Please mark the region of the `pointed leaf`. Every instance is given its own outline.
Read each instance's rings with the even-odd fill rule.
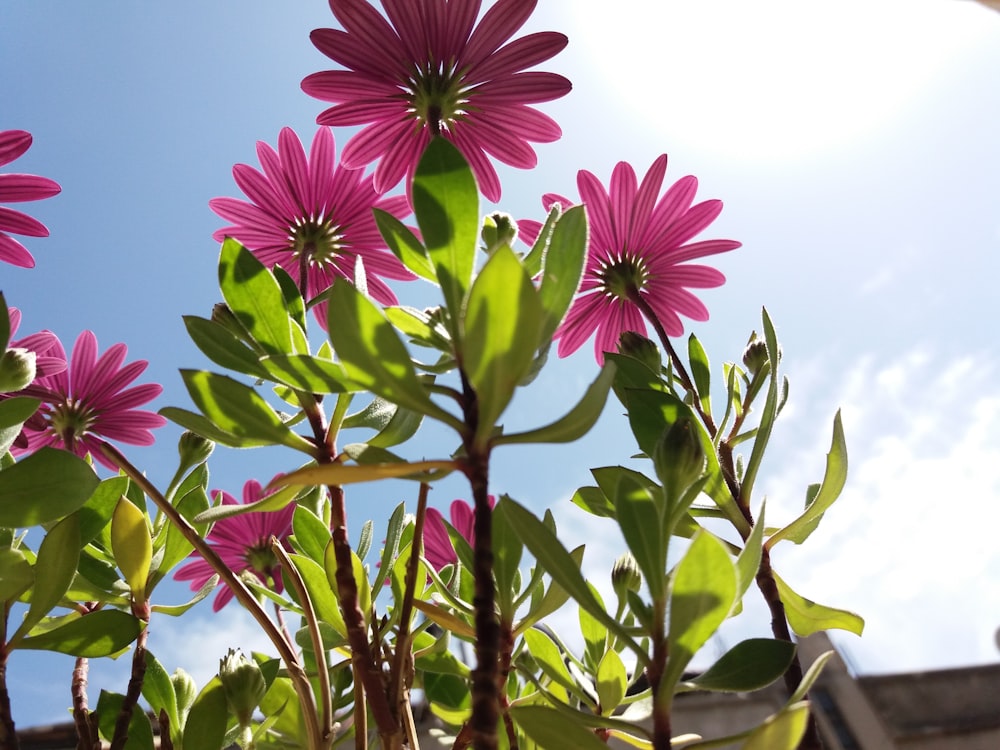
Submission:
[[[119,610],[109,609],[92,612],[81,616],[74,615],[66,619],[66,624],[17,642],[17,648],[54,651],[80,657],[97,658],[112,655],[122,650],[137,638],[143,627],[143,623],[132,615]]]
[[[81,547],[78,517],[74,514],[65,518],[50,529],[41,542],[34,565],[35,582],[30,594],[31,598],[28,611],[13,637],[12,642],[24,636],[56,606],[68,589],[76,572]]]
[[[457,341],[461,338],[457,325],[472,275],[479,231],[478,190],[471,169],[457,148],[443,137],[435,137],[427,146],[417,166],[412,187],[412,203],[421,235],[443,295],[453,338]]]
[[[477,396],[479,419],[476,439],[482,446],[493,432],[495,423],[508,404],[517,385],[528,374],[538,343],[542,312],[538,294],[515,254],[505,244],[492,254],[472,285],[464,315],[465,337],[462,350],[463,369]]]
[[[698,338],[692,333],[688,340],[688,350],[691,369],[691,376],[698,394],[702,411],[711,416],[711,384],[710,367],[707,355]]]
[[[262,377],[267,374],[260,365],[258,355],[226,327],[214,321],[194,316],[183,316],[184,323],[191,339],[202,352],[214,363],[227,369],[257,377]]]
[[[516,705],[510,707],[509,711],[516,725],[540,748],[572,748],[576,750],[607,750],[607,745],[589,730],[573,719],[552,708],[542,705]]]
[[[558,420],[543,427],[519,433],[502,434],[493,439],[493,445],[523,443],[561,443],[575,441],[587,433],[593,426],[603,411],[609,391],[614,381],[617,366],[607,361],[579,402],[566,414]]]
[[[569,672],[564,662],[564,655],[554,641],[546,634],[540,630],[530,628],[524,632],[524,639],[529,651],[540,669],[548,677],[574,695],[579,692],[579,687]]]
[[[219,677],[214,677],[199,693],[189,712],[184,726],[183,741],[184,750],[219,750],[225,745],[224,740],[229,719],[226,695]]]
[[[764,638],[756,638],[742,641],[728,651],[704,672],[691,680],[682,683],[683,689],[735,692],[750,692],[767,686],[780,677],[791,663],[796,651],[794,644],[787,641]]]
[[[831,448],[827,455],[826,469],[823,481],[818,491],[803,513],[789,524],[771,536],[765,544],[769,550],[782,539],[789,539],[797,544],[801,544],[817,526],[821,517],[839,496],[846,482],[848,466],[846,442],[844,435],[840,411],[838,410],[834,418],[833,435]]]
[[[509,621],[514,618],[513,603],[516,595],[515,580],[518,574],[518,568],[523,552],[523,545],[510,525],[506,515],[494,513],[492,520],[492,546],[494,558],[494,571],[498,604],[501,615]],[[499,504],[510,501],[508,495],[502,495]]]
[[[304,354],[269,355],[260,359],[259,366],[267,378],[305,392],[317,394],[331,394],[357,391],[359,387],[350,381],[343,366],[336,362]]]
[[[735,600],[737,583],[734,566],[726,547],[712,535],[702,531],[695,536],[689,548],[675,569],[671,582],[668,645],[669,660],[660,689],[669,693],[673,689],[690,660],[715,632],[728,615]]]
[[[762,503],[760,512],[750,535],[746,540],[743,548],[736,561],[736,568],[738,579],[737,602],[739,602],[755,579],[759,569],[763,552],[763,536],[765,528],[765,511],[766,505]]]
[[[616,509],[616,517],[627,546],[637,562],[654,601],[662,599],[666,587],[666,572],[667,538],[664,534],[663,521],[657,504],[649,490],[623,472],[616,484],[612,501]]]
[[[804,701],[787,707],[775,715],[770,717],[752,732],[743,745],[741,750],[795,750],[798,746],[805,733],[808,722],[809,710],[809,703]]]
[[[544,313],[544,320],[540,334],[539,346],[549,342],[565,315],[578,289],[583,273],[587,247],[588,231],[585,207],[581,205],[569,209],[559,217],[552,234],[550,245],[544,255],[544,266],[539,291],[539,295]]]
[[[602,714],[609,715],[617,709],[625,697],[628,679],[625,667],[619,654],[614,649],[609,649],[599,663],[596,675],[596,688]]]
[[[336,581],[329,577],[324,563],[325,555],[320,557],[319,562],[300,555],[289,555],[303,581],[316,614],[320,621],[327,623],[342,637],[346,637],[347,632],[336,592]],[[326,548],[332,550],[332,543]]]
[[[100,733],[109,740],[115,737],[118,717],[121,712],[124,701],[124,695],[102,690],[92,716],[97,719]],[[150,720],[146,713],[140,709],[134,708],[131,713],[126,738],[121,750],[151,750],[154,746],[153,732]]]
[[[175,743],[179,743],[182,737],[181,732],[182,728],[178,710],[176,693],[169,675],[163,666],[148,649],[145,653],[145,672],[142,684],[142,696],[150,706],[154,715],[159,716],[161,711],[165,712],[168,718],[171,738]]]
[[[388,248],[410,271],[424,279],[433,282],[438,281],[435,271],[427,252],[423,245],[410,229],[394,216],[380,209],[375,208],[372,212],[378,229]]]
[[[798,594],[774,572],[774,576],[789,624],[797,635],[805,637],[824,630],[833,629],[842,629],[860,636],[864,627],[864,619],[852,612],[819,604]]]
[[[222,245],[219,264],[219,283],[224,298],[228,306],[257,342],[270,354],[288,354],[292,352],[290,321],[281,287],[265,266],[248,250],[231,238],[227,238]]]
[[[762,309],[762,322],[769,365],[768,390],[754,442],[741,485],[741,490],[745,501],[749,502],[752,497],[752,491],[777,414],[779,405],[778,382],[778,366],[780,358],[780,352],[774,328],[766,309]]]
[[[175,407],[163,407],[158,411],[161,415],[180,426],[212,441],[229,447],[240,448],[257,447],[274,444],[271,440],[235,435],[220,428],[204,416],[187,410]]]
[[[0,471],[0,527],[11,528],[24,528],[50,522],[74,512],[86,502],[99,483],[98,477],[86,462],[69,452],[47,447],[43,447],[11,466]]]

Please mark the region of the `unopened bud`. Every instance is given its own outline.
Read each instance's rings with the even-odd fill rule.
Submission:
[[[502,245],[512,246],[518,234],[517,223],[510,214],[497,211],[485,217],[481,234],[485,250],[488,254],[492,254]]]
[[[182,470],[199,465],[208,459],[215,447],[215,443],[191,431],[185,431],[181,436],[178,443],[178,449]]]
[[[758,374],[768,361],[768,355],[765,342],[753,336],[744,351],[742,358],[743,363],[752,377]]]
[[[642,581],[641,574],[636,560],[628,551],[617,558],[613,566],[611,574],[612,585],[619,599],[624,599],[629,591],[638,591]]]
[[[705,468],[705,454],[697,425],[690,416],[680,416],[661,436],[654,449],[653,459],[657,474],[663,486],[668,502],[675,502],[681,498],[686,490],[703,475]]]
[[[10,393],[22,390],[32,383],[36,375],[36,356],[35,352],[22,348],[13,348],[4,352],[0,359],[0,393]]]
[[[662,365],[660,351],[655,343],[641,334],[631,331],[626,331],[621,334],[618,347],[619,353],[637,359],[655,373],[660,373]]]
[[[179,716],[181,720],[181,725],[183,726],[188,712],[193,705],[197,696],[197,686],[193,678],[181,668],[177,668],[174,672],[170,679],[176,698]]]
[[[240,652],[229,648],[228,654],[220,662],[219,677],[222,684],[229,708],[235,715],[241,727],[249,726],[254,712],[266,692],[266,684],[259,666],[253,661],[248,659]]]
[[[246,327],[225,303],[218,303],[213,306],[211,320],[223,327],[243,342],[253,345],[254,339]]]

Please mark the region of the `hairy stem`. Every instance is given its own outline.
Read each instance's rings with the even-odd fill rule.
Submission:
[[[77,750],[90,750],[96,747],[94,743],[94,728],[90,716],[87,693],[89,666],[89,660],[85,657],[76,657],[71,682],[72,714],[78,737]]]
[[[134,648],[131,673],[126,693],[116,720],[111,745],[111,750],[123,750],[128,739],[129,727],[134,710],[140,697],[146,670],[146,647],[150,609],[148,599],[141,602],[133,602],[132,608],[133,614],[145,623],[136,640]]]

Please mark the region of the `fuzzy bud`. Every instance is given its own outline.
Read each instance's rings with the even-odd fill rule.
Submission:
[[[620,336],[618,348],[620,354],[639,360],[656,374],[660,373],[662,366],[660,351],[654,342],[638,333],[631,331],[625,331]]]
[[[768,355],[765,342],[754,337],[750,340],[745,349],[742,358],[743,363],[747,369],[751,376],[756,376],[768,362]]]
[[[32,383],[36,375],[36,353],[23,348],[13,348],[4,352],[0,359],[0,393],[10,393],[20,391]]]
[[[642,577],[636,560],[628,551],[617,558],[613,566],[611,574],[612,585],[619,599],[624,599],[629,591],[637,592],[641,585]]]
[[[697,425],[689,416],[680,416],[661,436],[654,449],[653,459],[657,474],[663,485],[668,502],[677,502],[689,487],[704,474],[706,460]]]
[[[497,211],[485,217],[481,234],[485,250],[488,254],[492,254],[502,245],[512,246],[518,234],[517,223],[510,214]]]
[[[248,659],[240,652],[229,648],[228,654],[220,662],[219,677],[222,684],[229,708],[235,715],[241,727],[249,727],[254,712],[266,692],[266,684],[259,666],[253,661]]]
[[[174,672],[170,679],[176,698],[179,716],[181,720],[181,726],[185,722],[187,714],[193,705],[198,693],[197,686],[193,678],[186,672],[178,667]]]
[[[206,461],[213,451],[215,446],[214,442],[191,431],[185,431],[179,439],[178,448],[181,466],[185,469],[196,466]]]

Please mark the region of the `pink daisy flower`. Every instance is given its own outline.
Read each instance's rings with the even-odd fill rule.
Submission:
[[[25,247],[7,233],[36,237],[46,237],[49,233],[47,228],[39,221],[19,211],[0,205],[0,260],[19,267],[30,268],[34,266],[34,259]],[[0,203],[26,202],[44,199],[57,194],[62,190],[54,180],[30,174],[8,173],[0,175]],[[32,134],[21,130],[0,131],[0,166],[10,163],[25,153],[32,143]]]
[[[397,304],[396,296],[380,277],[402,280],[415,278],[385,246],[371,212],[375,207],[401,218],[410,212],[406,197],[381,197],[372,186],[372,176],[335,165],[335,141],[330,129],[321,126],[315,134],[308,158],[297,135],[288,127],[280,131],[277,151],[262,141],[256,147],[263,172],[243,163],[233,167],[234,179],[249,201],[219,196],[209,201],[212,211],[233,224],[215,232],[213,237],[220,242],[227,236],[240,241],[267,267],[280,266],[302,287],[305,276],[305,293],[310,299],[331,287],[337,275],[354,280],[357,260],[362,260],[370,295],[381,304]],[[325,303],[314,309],[321,326],[326,327]]]
[[[8,313],[10,324],[10,335],[11,339],[8,344],[8,349],[22,349],[31,352],[35,355],[35,383],[40,378],[65,371],[67,366],[65,356],[60,343],[55,334],[47,330],[28,335],[20,339],[14,339],[21,322],[21,314],[18,308],[10,307]]]
[[[608,189],[589,171],[578,172],[578,187],[582,202],[586,205],[590,233],[587,259],[579,293],[556,333],[560,358],[576,352],[595,331],[595,357],[602,364],[604,352],[617,350],[620,335],[628,330],[646,335],[642,311],[632,298],[638,294],[650,306],[668,336],[680,336],[684,329],[680,314],[699,322],[709,319],[707,307],[688,290],[717,287],[725,282],[724,274],[711,267],[691,264],[687,261],[739,248],[741,243],[731,240],[708,240],[688,242],[713,222],[723,208],[720,200],[709,200],[693,205],[698,180],[691,175],[679,179],[659,197],[667,165],[667,155],[658,157],[639,185],[632,166],[622,161],[615,166]],[[527,220],[518,222],[521,238],[532,245],[540,232],[540,222]],[[563,196],[548,194],[542,198],[546,212],[557,202],[565,209],[574,204]]]
[[[283,589],[279,562],[271,549],[270,540],[272,536],[278,538],[284,547],[291,551],[287,540],[292,531],[292,518],[296,504],[291,503],[283,509],[271,512],[257,511],[223,518],[214,523],[206,539],[232,571],[238,574],[248,571],[258,578],[262,584],[280,593]],[[174,580],[189,581],[192,591],[199,591],[215,573],[214,569],[195,551],[190,557],[195,559],[176,570]],[[250,504],[265,497],[259,482],[250,479],[243,487],[243,505]],[[213,602],[213,611],[220,611],[235,596],[227,584],[220,588]],[[213,494],[225,505],[238,505],[235,497],[223,491],[215,490]]]
[[[423,534],[424,557],[436,571],[456,563],[458,559],[442,515],[436,508],[427,508]],[[475,541],[474,526],[474,510],[472,505],[463,500],[455,499],[450,507],[450,523],[471,546]],[[491,495],[488,500],[492,509],[495,504],[495,497]]]
[[[323,125],[346,126],[367,125],[346,145],[342,160],[347,167],[360,167],[379,159],[373,186],[381,193],[392,188],[405,176],[412,178],[419,158],[433,135],[440,134],[453,142],[471,166],[483,195],[495,202],[502,196],[499,179],[486,154],[517,168],[533,168],[538,158],[528,141],[551,142],[561,137],[561,129],[552,119],[528,105],[555,99],[568,93],[572,86],[566,78],[550,73],[525,70],[556,55],[568,42],[564,35],[553,32],[534,33],[507,43],[533,12],[537,0],[498,0],[476,25],[481,0],[382,0],[388,20],[364,0],[330,0],[331,10],[344,29],[316,29],[310,39],[321,52],[348,70],[324,71],[305,77],[301,86],[308,95],[335,104],[316,118]]]
[[[162,392],[159,384],[144,384],[127,388],[146,368],[148,362],[141,360],[123,365],[128,349],[123,343],[115,344],[98,358],[97,353],[98,344],[94,333],[86,329],[76,340],[67,370],[39,377],[20,394],[41,398],[42,403],[37,412],[27,421],[12,450],[15,455],[29,453],[43,446],[50,446],[68,450],[82,457],[89,453],[107,468],[117,471],[117,467],[104,457],[98,446],[103,438],[136,445],[150,445],[155,441],[150,430],[164,425],[167,421],[161,415],[135,408],[152,400]],[[62,345],[57,338],[46,354],[66,360]]]

